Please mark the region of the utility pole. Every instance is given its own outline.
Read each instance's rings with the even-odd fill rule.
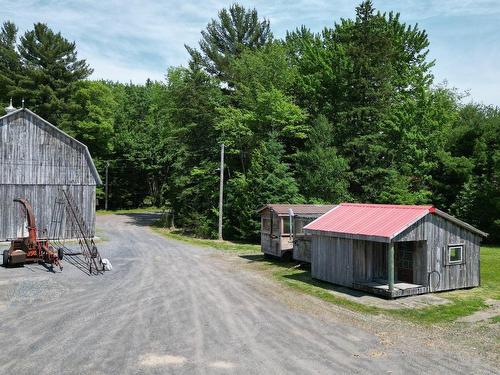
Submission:
[[[109,161],[106,161],[105,176],[105,211],[109,210],[108,209],[108,175]]]
[[[223,195],[224,173],[224,144],[221,144],[221,150],[220,171],[220,179],[219,200],[219,213],[218,234],[218,238],[219,240],[223,240],[222,232],[223,220]]]

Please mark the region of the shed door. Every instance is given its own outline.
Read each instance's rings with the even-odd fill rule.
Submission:
[[[415,242],[399,242],[395,244],[395,253],[397,272],[397,280],[402,282],[413,283],[413,252],[415,248]]]

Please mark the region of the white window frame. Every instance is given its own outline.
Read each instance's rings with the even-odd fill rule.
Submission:
[[[465,248],[464,244],[449,244],[447,248],[447,258],[448,264],[452,265],[459,264],[463,264],[464,262],[464,255]],[[460,250],[460,259],[458,260],[454,260],[452,261],[450,257],[451,255],[451,249],[455,249],[453,248],[459,248]]]
[[[281,232],[282,236],[289,236],[293,233],[290,233],[290,232],[292,228],[292,223],[289,216],[282,216],[281,219]],[[288,226],[289,232],[286,232],[285,234],[285,220],[289,220],[289,224]]]

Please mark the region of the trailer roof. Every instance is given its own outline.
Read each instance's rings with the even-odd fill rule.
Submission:
[[[271,209],[275,212],[280,216],[289,215],[289,209],[292,209],[295,215],[304,215],[323,214],[333,209],[336,205],[297,204],[296,204],[267,204],[259,209],[257,212],[261,212],[267,208]]]
[[[303,228],[310,231],[329,232],[370,237],[376,240],[389,241],[413,224],[428,214],[436,214],[482,236],[486,236],[487,234],[466,223],[459,220],[443,212],[438,210],[431,205],[396,205],[373,204],[342,203],[336,207]]]

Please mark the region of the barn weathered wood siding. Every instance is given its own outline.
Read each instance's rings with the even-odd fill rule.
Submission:
[[[54,209],[60,188],[70,192],[93,236],[95,225],[96,185],[101,182],[86,146],[69,136],[28,110],[23,109],[0,118],[0,240],[6,240],[26,234],[18,203],[13,202],[13,198],[26,197],[33,207],[38,230],[41,236],[44,230],[49,230],[54,216]],[[70,226],[63,223],[61,230],[57,235],[64,238],[75,236],[66,230]]]

